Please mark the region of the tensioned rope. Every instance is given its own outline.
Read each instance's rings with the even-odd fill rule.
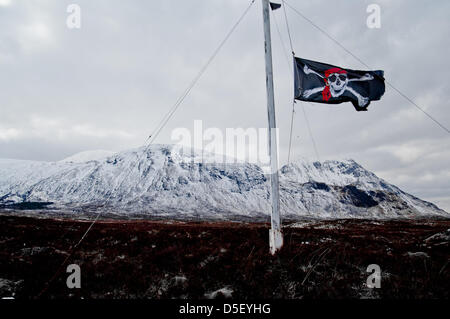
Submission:
[[[295,100],[293,97],[292,102],[292,109],[290,125],[289,141],[288,148],[288,158],[287,162],[288,166],[290,164],[290,160],[292,144],[292,140],[293,128],[295,113]],[[290,65],[288,56],[287,52],[280,30],[275,13],[274,14],[272,10],[272,16],[273,16],[276,28],[283,50],[287,63],[288,68],[290,71]],[[295,56],[293,49],[290,33],[289,29],[288,29],[291,51],[293,56]]]
[[[255,1],[256,0],[251,0],[250,4],[249,4],[239,18],[232,27],[207,61],[203,66],[183,93],[171,108],[164,116],[152,132],[147,138],[144,144],[148,144],[141,156],[134,163],[118,185],[118,187],[114,187],[107,197],[99,207],[99,211],[96,216],[78,242],[70,248],[70,253],[60,265],[56,272],[46,284],[45,286],[37,296],[37,298],[41,297],[47,290],[51,284],[61,272],[64,266],[73,255],[75,251],[83,241],[89,232],[102,214],[101,208],[104,208],[109,200],[110,200],[116,189],[119,189],[128,176],[146,153],[161,131],[185,99],[213,61],[227,41],[250,10]]]
[[[320,158],[316,144],[315,139],[314,139],[310,125],[310,123],[305,109],[303,104],[302,103],[302,108],[305,120],[310,137],[312,141],[313,146],[315,153],[316,156],[318,161],[320,162]],[[307,102],[310,104],[313,104],[309,102]]]
[[[290,160],[292,142],[293,126],[293,125],[295,113],[295,101],[293,98],[292,107],[292,111],[290,125],[289,143],[288,154],[288,159],[287,163],[289,166]],[[281,34],[279,26],[277,20],[276,15],[273,13],[272,15],[274,19],[275,24],[278,36],[280,40],[287,63],[287,66],[290,71],[290,65],[288,56],[286,48],[283,40]],[[291,48],[292,50],[292,45]]]
[[[311,139],[314,150],[316,156],[318,161],[320,161],[320,158],[317,147],[307,115],[305,109],[302,104],[302,109],[306,124],[307,124],[308,133]],[[288,158],[288,166],[290,161],[292,145],[293,127],[295,113],[295,100],[293,97],[292,104],[292,111],[291,118],[289,139]],[[274,20],[278,35],[279,38],[282,45],[284,55],[286,59],[289,71],[291,67],[291,62],[288,56],[286,47],[281,34],[276,15],[277,14],[273,13]],[[292,56],[295,57],[295,53],[293,47],[291,34],[286,11],[283,5],[284,15],[288,36],[289,36],[289,40]],[[294,69],[294,74],[296,71]],[[306,103],[313,104],[308,102]],[[293,75],[296,76],[296,74]]]
[[[372,68],[358,57],[322,28],[316,24],[310,19],[308,18],[298,10],[295,8],[285,0],[283,1],[290,9],[309,23],[340,47],[359,62],[366,67],[372,70]],[[410,98],[391,83],[389,81],[385,80],[388,85],[393,89],[401,96],[409,102],[423,113],[445,131],[450,134],[450,130],[431,115],[418,105]]]
[[[291,154],[292,142],[293,127],[295,111],[295,97],[293,97],[292,102],[292,111],[291,118],[290,133],[289,138],[288,159],[288,166],[290,163],[290,158]],[[288,21],[285,7],[284,0],[282,0],[282,4],[285,20],[290,45],[291,51],[293,58],[295,57],[295,53],[293,47],[292,39],[289,25]],[[294,69],[294,73],[293,75],[295,76],[296,69],[295,71]]]
[[[272,10],[272,15],[275,25],[280,42],[282,46],[283,50],[282,50],[286,59],[288,68],[290,71],[291,65],[290,60],[288,56],[287,50],[284,42],[282,38],[281,32],[278,23],[277,18],[274,12]]]
[[[286,10],[285,2],[286,1],[282,0],[284,16],[285,17],[285,21],[290,44],[292,55],[295,56],[295,52],[294,52],[292,39],[290,29],[288,20]]]

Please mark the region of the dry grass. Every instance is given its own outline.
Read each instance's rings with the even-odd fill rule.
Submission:
[[[333,298],[449,298],[450,269],[449,260],[449,241],[444,239],[425,241],[429,236],[450,229],[450,221],[396,221],[376,222],[356,220],[329,221],[312,224],[301,228],[285,227],[285,245],[281,252],[273,257],[268,254],[268,225],[243,223],[195,223],[152,221],[110,221],[97,223],[69,261],[80,265],[82,272],[82,288],[69,290],[65,283],[67,274],[63,271],[49,287],[42,298],[201,298],[225,287],[236,298]],[[0,216],[0,297],[15,294],[15,298],[33,298],[41,291],[88,226],[88,222]],[[365,286],[367,265],[374,263],[380,265],[382,272],[381,289],[369,289]],[[409,254],[419,252],[427,254]]]

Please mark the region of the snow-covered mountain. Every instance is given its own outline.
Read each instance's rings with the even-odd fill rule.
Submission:
[[[75,154],[60,161],[63,162],[71,162],[80,163],[89,161],[94,160],[101,160],[105,158],[114,154],[114,152],[112,151],[100,150],[97,150],[93,151],[86,151]]]
[[[243,217],[265,217],[270,213],[270,188],[268,178],[259,166],[247,163],[225,164],[211,163],[211,154],[203,164],[198,160],[202,153],[181,151],[177,147],[166,145],[153,145],[148,148],[144,147],[119,153],[100,159],[85,161],[78,160],[84,156],[74,156],[75,160],[55,162],[42,162],[0,159],[0,203],[41,202],[55,202],[54,207],[69,209],[102,209],[109,212],[132,215],[172,216],[179,218],[197,216],[223,219]],[[299,161],[283,167],[280,172],[281,209],[284,217],[295,218],[303,217],[320,218],[383,218],[437,216],[450,217],[450,215],[433,204],[419,199],[382,180],[352,160],[315,162]]]

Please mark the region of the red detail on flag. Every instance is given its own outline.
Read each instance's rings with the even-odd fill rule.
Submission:
[[[334,73],[341,74],[347,74],[347,71],[339,68],[334,67],[336,68],[332,68],[325,71],[325,75],[324,73],[326,79],[328,79],[329,75]]]
[[[325,85],[326,85],[323,91],[322,92],[322,96],[324,101],[328,101],[331,97],[331,95],[328,82],[328,78],[330,75],[335,73],[340,74],[347,74],[347,71],[336,67],[329,69],[324,72],[325,78],[324,76]]]
[[[330,90],[328,85],[327,85],[322,92],[322,96],[324,101],[328,101],[331,97],[331,95]]]

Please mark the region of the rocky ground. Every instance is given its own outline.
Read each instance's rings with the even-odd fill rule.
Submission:
[[[286,223],[284,227],[285,245],[281,252],[273,257],[268,254],[268,224],[206,222],[102,220],[96,223],[80,246],[71,251],[89,225],[88,221],[40,219],[2,214],[0,220],[0,297],[12,297],[21,299],[40,298],[195,298],[301,298],[305,299],[328,298],[443,298],[448,299],[450,295],[450,220],[382,221],[350,220]],[[66,268],[67,264],[78,264],[81,269],[81,289],[68,289],[66,285]],[[381,288],[370,289],[366,285],[369,264],[378,264],[381,269]],[[65,267],[59,267],[68,256]]]

